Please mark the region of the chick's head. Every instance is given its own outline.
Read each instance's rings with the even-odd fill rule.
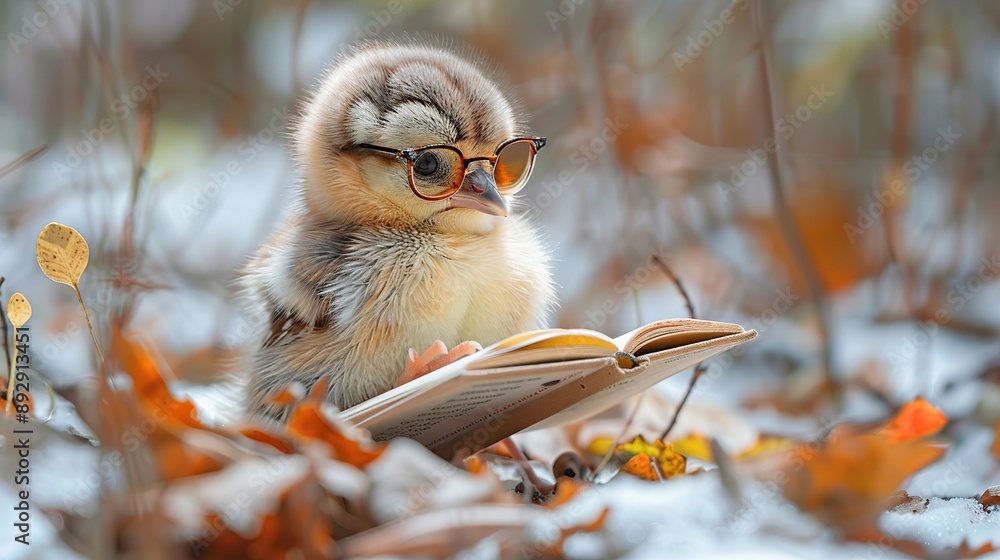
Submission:
[[[449,178],[459,177],[461,192],[445,200],[424,200],[411,190],[407,161],[390,151],[379,151],[366,145],[399,150],[439,144],[456,147],[466,159],[491,157],[501,143],[523,133],[518,107],[488,76],[482,64],[433,46],[372,44],[358,48],[340,59],[325,76],[300,119],[293,138],[294,151],[304,175],[304,202],[307,210],[322,219],[345,220],[361,224],[399,226],[430,224],[439,229],[468,232],[488,231],[506,216],[511,200],[495,190],[492,164],[487,158],[469,162],[465,174],[456,175],[455,162],[447,157],[423,157],[411,162],[419,182],[448,184]]]

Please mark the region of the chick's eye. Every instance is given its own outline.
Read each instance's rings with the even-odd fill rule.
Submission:
[[[423,153],[413,162],[413,169],[415,174],[427,177],[433,175],[438,170],[439,164],[437,157],[431,153]]]

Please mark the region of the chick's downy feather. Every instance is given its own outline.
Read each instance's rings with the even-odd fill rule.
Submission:
[[[325,77],[297,124],[292,143],[303,175],[296,208],[282,226],[253,256],[241,279],[253,306],[252,312],[267,318],[247,385],[247,411],[255,417],[282,420],[286,410],[273,399],[295,381],[310,389],[320,378],[329,378],[329,400],[343,409],[392,388],[403,369],[408,348],[425,349],[438,338],[450,346],[469,339],[487,345],[522,331],[543,327],[554,299],[546,258],[537,235],[524,217],[493,215],[420,199],[410,191],[405,163],[358,147],[361,143],[403,148],[439,143],[457,146],[467,157],[490,155],[500,143],[522,132],[514,105],[476,64],[441,49],[423,46],[371,44],[360,48],[339,60]]]

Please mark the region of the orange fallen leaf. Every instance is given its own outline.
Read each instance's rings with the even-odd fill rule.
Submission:
[[[132,380],[134,390],[147,413],[156,417],[158,421],[182,425],[193,428],[205,429],[205,426],[199,421],[195,406],[190,400],[175,398],[170,392],[156,362],[145,347],[130,338],[120,329],[119,325],[115,325],[112,330],[111,343],[111,356],[119,366]]]
[[[249,428],[241,430],[241,434],[249,439],[269,445],[282,453],[287,454],[295,453],[294,445],[288,441],[273,434],[271,434],[255,428]]]
[[[589,485],[587,485],[574,479],[563,477],[557,481],[555,489],[553,493],[553,497],[545,502],[545,507],[549,509],[555,509],[565,504]]]
[[[1000,459],[1000,422],[997,422],[994,429],[994,441],[991,447],[991,453],[995,458]]]
[[[599,515],[594,520],[589,523],[585,522],[565,528],[560,529],[560,536],[551,546],[542,548],[539,552],[543,555],[548,555],[552,557],[561,558],[565,556],[563,549],[564,542],[568,537],[581,532],[591,532],[596,531],[602,528],[610,511],[610,507],[605,507]]]
[[[283,492],[276,511],[261,516],[258,533],[250,538],[239,535],[228,526],[226,519],[215,514],[206,516],[203,523],[206,529],[204,536],[193,541],[189,544],[196,556],[209,559],[245,558],[285,558],[293,553],[297,557],[306,559],[335,558],[335,544],[331,534],[333,528],[328,518],[315,506],[321,495],[314,477],[309,477]]]
[[[957,554],[957,558],[968,559],[975,558],[994,551],[993,543],[987,542],[975,549],[972,549],[968,544],[966,540],[963,540],[958,549]]]
[[[920,396],[913,401],[905,404],[897,414],[879,433],[887,437],[894,443],[927,437],[938,433],[947,423],[947,417],[937,408],[930,404]]]
[[[642,436],[637,436],[631,441],[618,445],[615,449],[615,456],[620,460],[626,462],[626,466],[636,457],[643,455],[652,460],[656,461],[660,474],[667,478],[686,473],[686,458],[681,454],[677,452],[672,444],[660,441],[646,442]],[[612,438],[602,437],[594,440],[590,445],[588,451],[593,454],[604,455],[613,442]],[[633,468],[641,469],[646,462],[641,459],[633,464]],[[656,478],[647,478],[647,480],[659,480],[660,476]],[[643,476],[636,473],[630,473],[639,476]]]
[[[322,441],[329,445],[332,458],[362,469],[381,455],[386,445],[369,442],[362,442],[346,436],[340,429],[325,418],[320,410],[321,398],[325,391],[321,384],[314,388],[310,396],[292,411],[287,427],[287,434],[308,441]]]
[[[893,495],[902,483],[911,476],[943,456],[944,448],[926,441],[911,440],[895,443],[879,434],[874,434],[854,426],[842,426],[834,431],[823,444],[803,444],[791,452],[788,467],[782,472],[788,483],[784,485],[786,496],[802,510],[812,514],[826,524],[854,530],[868,526],[874,522],[875,517],[891,504]]]
[[[644,480],[655,481],[662,480],[657,470],[653,465],[652,460],[646,453],[641,453],[634,456],[626,462],[624,466],[620,469],[620,472],[633,475]]]
[[[300,385],[295,384],[284,387],[281,392],[264,400],[271,404],[282,406],[290,405],[302,399],[304,395]]]

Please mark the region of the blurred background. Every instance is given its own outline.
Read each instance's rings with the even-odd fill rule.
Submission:
[[[0,266],[8,294],[19,289],[35,304],[37,370],[58,385],[71,384],[94,367],[72,292],[45,281],[33,260],[33,237],[50,220],[74,225],[89,241],[94,255],[83,289],[100,323],[114,307],[129,307],[133,319],[163,345],[187,378],[204,380],[237,366],[251,328],[232,289],[235,271],[287,210],[297,178],[287,147],[287,134],[308,90],[335,57],[360,40],[408,34],[472,45],[497,65],[523,100],[533,131],[551,139],[523,199],[551,249],[561,305],[553,324],[590,327],[614,335],[655,319],[687,315],[683,301],[659,266],[668,265],[691,292],[698,316],[758,328],[763,336],[723,374],[748,392],[796,375],[810,386],[863,374],[881,396],[895,402],[946,391],[954,370],[973,377],[996,355],[998,234],[996,172],[1000,40],[994,31],[1000,8],[992,2],[763,2],[760,12],[749,2],[597,1],[525,2],[388,0],[384,2],[148,1],[54,1],[0,5],[8,46],[0,51],[0,159],[4,163]]]
[[[691,404],[737,409],[735,424],[762,432],[814,433],[825,416],[870,421],[920,394],[953,416],[988,427],[1000,416],[1000,312],[1000,190],[996,186],[1000,89],[1000,4],[993,2],[876,1],[528,0],[267,1],[263,0],[50,0],[0,3],[5,43],[0,48],[0,269],[5,297],[18,290],[34,303],[34,369],[67,395],[97,367],[73,292],[44,279],[34,260],[34,237],[51,220],[75,226],[90,242],[92,258],[81,290],[104,338],[112,312],[121,312],[157,342],[176,375],[196,385],[240,370],[254,324],[243,314],[232,284],[240,264],[281,221],[298,178],[287,147],[289,129],[309,89],[335,57],[360,40],[412,34],[474,46],[507,76],[529,115],[532,132],[550,139],[522,199],[550,248],[561,303],[552,325],[593,328],[614,336],[656,319],[686,316],[689,311],[663,266],[678,275],[700,318],[737,322],[761,333],[750,347],[712,362],[693,394]],[[670,402],[683,395],[689,373],[656,388]],[[731,433],[719,438],[734,453],[749,440]]]

